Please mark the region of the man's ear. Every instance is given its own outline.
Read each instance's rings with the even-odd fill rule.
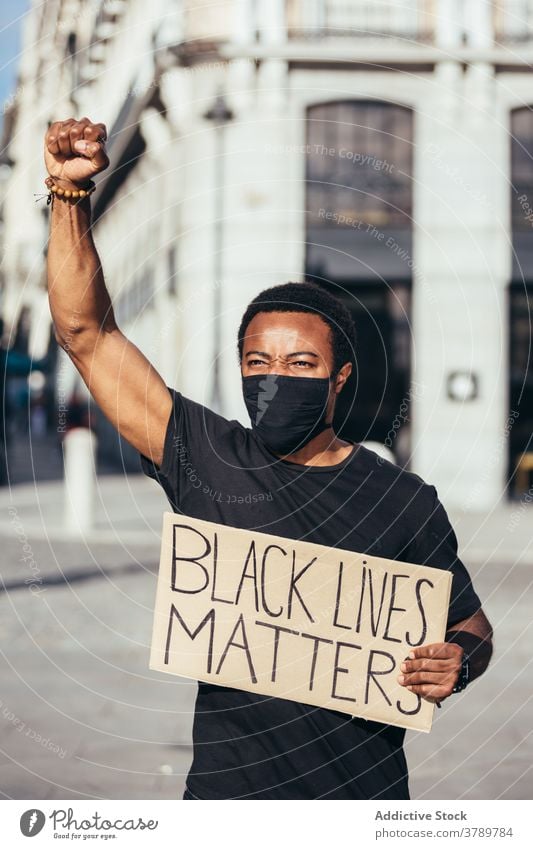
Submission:
[[[350,375],[352,371],[352,362],[347,362],[340,368],[335,378],[335,393],[339,394],[344,386]]]

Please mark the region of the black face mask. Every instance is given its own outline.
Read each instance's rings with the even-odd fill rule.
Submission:
[[[289,377],[276,374],[265,374],[242,377],[243,396],[250,417],[253,430],[274,453],[282,455],[293,453],[330,426],[325,422],[330,383],[328,378]]]

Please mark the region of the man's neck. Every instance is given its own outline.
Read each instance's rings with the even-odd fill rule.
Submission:
[[[349,456],[353,449],[353,444],[338,438],[331,427],[329,427],[296,452],[286,455],[276,455],[291,462],[308,466],[330,466],[335,465],[341,462]]]

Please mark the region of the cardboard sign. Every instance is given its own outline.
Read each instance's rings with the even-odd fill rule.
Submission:
[[[435,707],[398,684],[399,666],[413,647],[444,640],[452,577],[447,570],[425,567],[227,526],[166,512],[164,518],[150,662],[150,668],[203,681],[314,705],[397,726],[429,732]]]

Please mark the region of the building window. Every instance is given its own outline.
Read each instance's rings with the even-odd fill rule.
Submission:
[[[511,170],[512,192],[512,223],[513,231],[523,231],[533,233],[533,108],[528,106],[512,111],[511,116]]]
[[[176,246],[172,245],[168,250],[167,255],[167,294],[174,297],[177,293],[177,280],[176,257]]]
[[[71,91],[74,91],[78,85],[79,81],[78,77],[79,73],[77,47],[77,36],[75,32],[70,32],[66,42],[66,55],[69,62],[70,84]]]
[[[512,478],[511,493],[518,496],[528,491],[533,484],[533,467],[527,463],[533,459],[533,377],[531,345],[533,306],[533,283],[513,283],[510,288],[510,407],[509,414],[514,424],[509,429],[509,473]]]
[[[150,266],[143,268],[134,279],[131,285],[122,289],[120,294],[115,300],[114,307],[114,311],[116,318],[119,323],[127,323],[137,320],[146,310],[153,309],[155,304],[154,269]]]
[[[408,465],[410,452],[409,415],[401,419],[401,427],[390,436],[391,426],[404,404],[411,410],[410,371],[411,340],[410,307],[414,263],[412,249],[413,110],[387,102],[371,101],[343,101],[312,106],[308,112],[306,159],[306,276],[344,300],[353,314],[358,336],[353,372],[336,405],[335,432],[352,441],[388,441],[398,463]]]
[[[412,213],[412,113],[410,109],[379,101],[341,101],[311,107],[308,113],[307,170],[308,214],[316,225],[327,227],[354,227],[355,220],[382,228],[410,229]]]
[[[509,473],[512,478],[511,493],[518,496],[529,490],[533,477],[531,463],[533,459],[532,433],[533,429],[533,371],[531,367],[531,347],[533,312],[533,108],[529,106],[512,111],[511,116],[511,204],[513,255],[512,279],[509,296],[510,314],[509,353],[510,363],[509,386],[510,414],[514,421],[509,436]]]
[[[403,40],[431,41],[434,34],[436,15],[433,0],[356,0],[291,0],[287,0],[287,12],[288,34],[290,38],[322,38],[326,37],[375,38],[397,38]]]

